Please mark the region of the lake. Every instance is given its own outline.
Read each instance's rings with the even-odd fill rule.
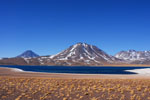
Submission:
[[[104,67],[96,67],[92,66],[94,67],[82,66],[24,66],[8,65],[0,65],[0,67],[15,68],[21,69],[25,71],[39,72],[54,73],[67,73],[82,74],[136,74],[136,73],[125,71],[127,70],[142,69],[146,68],[150,68],[150,67],[114,67],[110,66]]]

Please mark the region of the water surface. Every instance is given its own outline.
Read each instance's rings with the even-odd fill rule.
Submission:
[[[92,66],[94,67],[82,66],[24,66],[8,65],[0,65],[0,67],[15,68],[21,69],[25,71],[39,72],[54,73],[67,73],[82,74],[137,74],[133,72],[129,72],[125,70],[143,69],[146,68],[150,68],[150,67],[114,67],[110,66],[104,67],[96,67]]]

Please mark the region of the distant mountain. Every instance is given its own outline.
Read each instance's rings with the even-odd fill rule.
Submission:
[[[39,55],[30,50],[28,50],[24,52],[18,56],[16,57],[19,58],[32,58],[39,57]]]
[[[138,60],[143,60],[150,59],[150,51],[139,51],[133,50],[130,50],[126,51],[122,51],[116,54],[115,57],[121,59],[133,61]]]
[[[122,51],[116,54],[115,57],[121,59],[122,59],[128,62],[128,63],[143,64],[147,64],[150,60],[150,51],[139,51],[133,50],[130,50],[126,51]]]
[[[0,59],[0,65],[45,65],[64,66],[95,66],[110,65],[108,66],[115,65],[137,65],[141,64],[146,65],[150,65],[150,51],[138,51],[134,50],[122,51],[118,53],[114,56],[112,56],[108,54],[102,50],[97,47],[96,46],[85,43],[78,43],[76,44],[71,46],[65,50],[55,55],[41,56],[37,55],[37,54],[30,50],[25,51],[25,52],[18,56],[14,58],[6,58]]]
[[[95,46],[84,43],[78,43],[76,44],[71,46],[65,50],[55,55],[53,55],[46,58],[49,59],[54,60],[52,61],[56,63],[54,64],[65,65],[101,65],[113,63],[119,61],[120,61],[120,60],[112,56],[107,54],[103,51]],[[43,61],[42,57],[40,60],[41,61]]]

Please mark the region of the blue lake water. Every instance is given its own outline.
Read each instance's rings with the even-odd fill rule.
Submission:
[[[141,69],[146,68],[150,68],[150,67],[110,67],[112,66],[104,67],[96,67],[80,66],[24,66],[8,65],[0,65],[0,67],[15,68],[21,69],[25,71],[39,72],[54,73],[68,73],[83,74],[137,74],[135,73],[124,71],[126,70]]]

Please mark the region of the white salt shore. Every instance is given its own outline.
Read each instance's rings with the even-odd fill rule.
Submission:
[[[23,70],[16,68],[11,68],[12,71],[17,72],[25,72]]]
[[[8,69],[14,72],[24,72],[24,70],[17,68],[12,68],[0,66],[0,68]]]
[[[137,69],[131,70],[127,70],[125,71],[132,72],[142,75],[150,75],[150,68],[146,68],[142,69]]]

